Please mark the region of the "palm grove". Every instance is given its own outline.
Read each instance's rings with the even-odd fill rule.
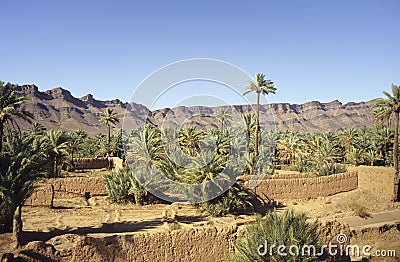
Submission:
[[[13,231],[18,244],[22,230],[21,209],[26,199],[32,194],[36,182],[45,177],[58,177],[62,175],[63,170],[73,170],[75,157],[118,156],[125,159],[123,144],[128,145],[127,160],[140,163],[143,168],[133,170],[128,167],[119,171],[114,171],[104,177],[110,200],[114,202],[144,204],[151,196],[139,182],[141,174],[156,168],[171,180],[187,183],[202,183],[205,187],[197,194],[205,196],[210,188],[219,186],[214,180],[226,166],[233,144],[242,145],[244,139],[250,142],[242,149],[244,153],[237,162],[245,165],[242,175],[261,173],[273,174],[275,165],[288,165],[293,170],[304,172],[312,172],[318,175],[328,175],[344,171],[344,164],[393,166],[398,174],[398,131],[400,107],[400,91],[398,86],[392,84],[392,93],[384,92],[386,98],[378,99],[374,111],[375,125],[358,129],[352,128],[340,132],[312,133],[303,133],[291,131],[274,132],[262,129],[259,124],[259,96],[276,92],[273,83],[262,74],[257,74],[254,82],[250,82],[245,93],[254,91],[257,95],[256,114],[244,114],[242,118],[247,130],[225,129],[232,119],[229,110],[223,109],[216,114],[221,123],[221,128],[204,130],[193,126],[185,126],[180,129],[176,137],[172,137],[168,152],[160,139],[171,134],[150,124],[138,130],[125,131],[119,130],[111,134],[111,126],[119,121],[113,109],[106,109],[100,121],[108,129],[107,135],[100,134],[90,137],[82,130],[67,132],[59,130],[46,130],[42,125],[35,123],[32,115],[20,108],[29,99],[23,94],[17,92],[12,84],[0,82],[0,232]],[[213,215],[222,215],[240,210],[252,204],[251,193],[244,188],[239,181],[217,198],[197,206]],[[195,157],[197,162],[190,168],[183,168],[188,156]],[[33,122],[30,128],[21,132],[18,124],[22,121]],[[277,144],[275,152],[265,145]],[[272,158],[274,165],[262,164]],[[207,149],[209,144],[216,145]],[[180,150],[185,154],[177,154]],[[390,122],[394,118],[394,125]]]

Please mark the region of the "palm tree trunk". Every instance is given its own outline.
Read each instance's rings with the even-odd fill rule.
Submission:
[[[388,152],[386,151],[388,151],[387,147],[387,143],[385,141],[384,148],[384,163],[387,164],[388,160],[387,161]]]
[[[15,247],[17,248],[21,247],[22,243],[21,242],[21,235],[23,230],[22,215],[22,206],[17,206],[17,207],[14,213],[13,220],[13,239],[15,242]]]
[[[260,94],[258,91],[257,96],[256,113],[256,122],[255,139],[255,155],[258,156],[259,133],[259,108],[260,98]]]
[[[59,175],[57,173],[58,170],[56,169],[58,169],[57,164],[57,156],[54,156],[54,161],[53,168],[54,178]]]
[[[3,143],[3,139],[4,129],[3,131],[4,125],[2,121],[0,121],[0,152],[2,152]]]
[[[111,139],[111,127],[109,123],[108,125],[108,145],[110,145]]]
[[[398,137],[399,121],[399,111],[396,111],[395,114],[395,121],[394,140],[394,144],[393,155],[394,167],[396,176],[400,175],[399,174],[398,159],[398,153],[399,141]]]

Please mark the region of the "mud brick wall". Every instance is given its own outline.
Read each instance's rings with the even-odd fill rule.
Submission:
[[[25,205],[28,206],[43,206],[50,207],[51,205],[51,199],[52,189],[50,184],[39,184],[30,197],[25,201]]]
[[[115,235],[101,236],[70,235],[65,236],[61,241],[73,241],[62,252],[62,257],[55,247],[50,244],[39,241],[34,241],[24,246],[24,252],[20,251],[18,258],[22,261],[37,261],[38,257],[45,261],[91,261],[95,262],[110,261],[164,261],[168,262],[183,261],[222,262],[229,261],[229,255],[233,254],[234,250],[233,244],[238,237],[242,236],[245,231],[247,224],[232,223],[221,226],[213,226],[189,227],[171,231],[144,232],[128,233],[121,235]],[[341,224],[335,221],[326,221],[319,225],[317,231],[322,239],[322,244],[328,245],[329,240],[333,244],[337,244],[337,234],[344,234],[350,237],[350,231],[348,225]],[[260,245],[265,243],[260,238]],[[350,261],[336,259],[335,261]],[[254,223],[254,220],[247,223]]]
[[[350,191],[358,188],[358,172],[346,172],[348,173],[337,174],[329,176],[309,178],[305,177],[301,178],[293,178],[289,179],[285,178],[281,178],[265,177],[256,188],[255,193],[263,199],[267,200],[292,199],[306,199],[322,197],[333,195],[342,192]]]
[[[90,194],[90,196],[103,195],[107,194],[103,177],[67,177],[65,178],[55,178],[57,179],[52,178],[47,180],[46,183],[54,186],[55,196],[67,196],[72,194],[77,195],[85,196],[86,192]]]
[[[183,261],[208,261],[212,262],[221,261],[228,261],[228,254],[233,248],[232,242],[233,234],[237,231],[237,226],[222,227],[218,228],[214,226],[207,226],[205,227],[183,229],[172,231],[166,231],[125,235],[110,236],[101,238],[91,237],[83,237],[79,239],[72,253],[71,261],[85,261],[88,257],[92,261],[164,261],[168,262]]]
[[[222,226],[206,226],[190,228],[185,228],[172,231],[168,231],[141,233],[100,237],[83,236],[76,240],[76,244],[71,251],[71,257],[67,257],[71,261],[86,261],[89,257],[91,261],[164,261],[168,262],[181,261],[198,261],[209,262],[230,261],[229,256],[234,252],[234,248],[233,244],[238,236],[243,235],[246,225],[238,225],[237,222]],[[343,225],[335,221],[333,222],[325,222],[318,227],[318,231],[322,239],[322,243],[326,244],[331,240],[334,244],[339,233],[349,235],[350,230],[347,225]]]
[[[103,177],[68,177],[64,178],[53,178],[47,179],[39,183],[38,186],[33,193],[31,197],[29,197],[25,203],[26,206],[51,206],[52,190],[52,185],[54,188],[54,198],[81,197],[85,197],[86,193],[90,196],[103,195],[107,194],[105,187],[105,183]]]
[[[103,157],[104,158],[78,158],[74,159],[74,164],[76,169],[97,169],[106,168],[109,166],[109,162],[107,158]]]
[[[117,157],[112,157],[106,158],[108,157],[104,157],[100,158],[75,158],[74,161],[75,168],[79,170],[92,169],[97,169],[108,168],[109,166],[114,169],[118,169],[122,168],[123,164],[123,160]]]

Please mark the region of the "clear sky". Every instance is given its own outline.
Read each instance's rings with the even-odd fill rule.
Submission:
[[[42,91],[60,86],[71,91],[74,96],[81,97],[90,92],[98,99],[120,99],[127,102],[135,87],[150,74],[159,68],[176,61],[192,58],[211,58],[225,61],[239,67],[252,76],[260,71],[277,84],[278,94],[269,96],[269,102],[281,102],[300,103],[315,100],[326,102],[337,99],[343,102],[369,100],[381,96],[382,90],[389,89],[391,83],[400,84],[400,0],[346,0],[324,1],[320,0],[294,1],[214,1],[209,0],[195,1],[44,1],[22,1],[1,0],[0,5],[1,15],[0,30],[1,34],[0,49],[0,80],[20,84],[37,84]],[[180,101],[186,97],[190,97],[190,89],[186,88],[176,99]],[[167,99],[158,107],[173,106],[177,102]]]

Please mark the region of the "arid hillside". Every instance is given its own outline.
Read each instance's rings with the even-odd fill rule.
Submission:
[[[109,101],[96,100],[91,93],[81,98],[76,98],[69,91],[59,87],[43,92],[39,91],[36,85],[23,85],[17,89],[25,93],[32,99],[24,105],[24,109],[33,113],[36,121],[42,124],[48,129],[63,129],[69,131],[80,129],[86,130],[89,134],[104,133],[106,129],[99,124],[98,120],[105,108],[112,107],[121,119],[125,116],[129,123],[138,123],[145,120],[152,123],[160,125],[167,115],[171,122],[192,124],[207,128],[218,125],[215,120],[197,116],[195,115],[212,115],[220,108],[194,107],[179,107],[172,109],[167,108],[158,110],[152,112],[143,105],[123,102],[117,99]],[[332,131],[343,130],[350,127],[370,126],[373,122],[372,109],[373,101],[343,104],[337,100],[327,103],[321,103],[317,101],[300,104],[276,103],[262,106],[260,121],[266,121],[280,130],[293,130],[310,132],[317,131]],[[239,113],[244,113],[252,111],[250,106],[237,105],[233,108]],[[117,128],[123,126],[121,121]]]

